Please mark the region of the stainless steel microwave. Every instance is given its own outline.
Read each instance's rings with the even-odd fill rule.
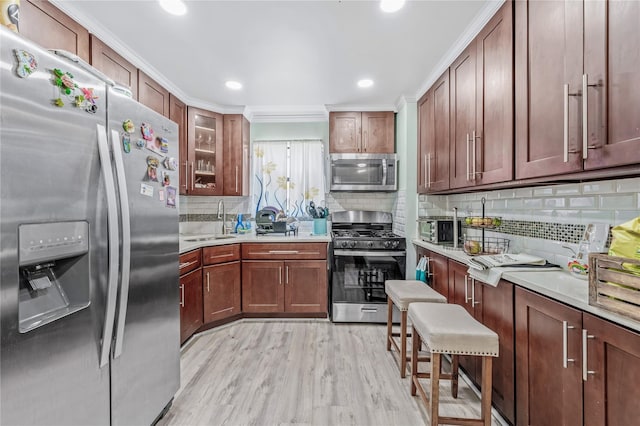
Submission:
[[[397,191],[397,158],[396,154],[330,154],[330,191]]]

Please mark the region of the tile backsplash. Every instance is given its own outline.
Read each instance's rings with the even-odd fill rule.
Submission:
[[[582,236],[586,225],[590,223],[603,223],[614,226],[640,216],[640,178],[625,179],[487,191],[463,194],[443,195],[420,195],[418,199],[418,216],[452,216],[453,207],[457,207],[460,216],[481,216],[482,212],[481,198],[485,198],[485,216],[500,216],[503,220],[502,225],[494,231],[486,231],[486,236],[508,238],[510,242],[509,252],[525,252],[537,255],[564,267],[571,256],[571,250],[577,250],[577,244]],[[478,230],[467,230],[472,234]]]

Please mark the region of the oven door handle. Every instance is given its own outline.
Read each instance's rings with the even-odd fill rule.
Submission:
[[[334,250],[334,256],[347,256],[354,257],[352,256],[375,257],[401,256],[406,256],[406,251],[369,251],[347,250]]]

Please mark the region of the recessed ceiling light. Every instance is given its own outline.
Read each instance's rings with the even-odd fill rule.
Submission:
[[[405,0],[381,0],[380,5],[381,10],[388,13],[392,13],[397,11],[401,9],[404,5],[405,4]]]
[[[227,88],[234,90],[239,90],[243,87],[241,83],[236,81],[228,80],[225,84]]]
[[[369,79],[361,79],[363,80],[359,80],[357,84],[360,88],[367,88],[373,86],[374,83],[373,80]]]
[[[181,0],[158,0],[161,7],[167,12],[174,15],[180,16],[186,14],[187,10],[185,3]]]

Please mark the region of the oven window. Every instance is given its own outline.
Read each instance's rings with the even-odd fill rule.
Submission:
[[[341,256],[334,256],[334,262],[332,274],[332,302],[337,303],[341,302],[352,303],[381,303],[386,302],[386,297],[384,284],[386,280],[405,279],[405,255],[376,257],[358,256]]]

